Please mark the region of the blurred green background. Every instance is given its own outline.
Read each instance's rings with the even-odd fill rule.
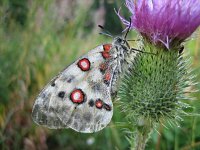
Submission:
[[[36,150],[34,149],[83,150],[128,150],[130,146],[126,139],[127,134],[123,128],[132,125],[126,125],[124,116],[117,107],[115,103],[115,109],[112,121],[109,126],[97,133],[89,134],[84,134],[78,133],[70,129],[56,130],[50,130],[46,128],[38,126],[32,121],[31,116],[32,107],[35,98],[41,89],[61,70],[80,56],[100,44],[111,42],[111,38],[99,35],[100,29],[97,28],[98,24],[102,25],[115,35],[120,34],[124,27],[115,13],[113,8],[118,8],[122,6],[122,14],[128,17],[128,13],[123,4],[124,1],[116,0],[43,0],[1,0],[0,3],[0,149],[5,150],[13,149],[14,150],[23,149]],[[200,150],[200,119],[197,114],[192,116],[181,116],[185,120],[180,123],[180,127],[176,126],[168,126],[168,129],[160,125],[153,133],[150,140],[147,145],[147,150]],[[200,81],[200,32],[197,32],[186,44],[185,53],[190,53],[193,71],[197,76],[196,81]],[[186,102],[194,106],[187,111],[198,114],[200,111],[200,92],[193,94],[194,99]],[[136,36],[133,30],[129,35],[133,40]],[[200,89],[199,84],[194,88]]]

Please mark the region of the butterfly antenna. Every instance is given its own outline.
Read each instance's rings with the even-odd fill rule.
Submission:
[[[129,18],[130,22],[128,29],[124,37],[125,41],[126,39],[131,27],[131,18]]]
[[[113,38],[113,35],[107,30],[102,26],[100,25],[97,26],[103,30],[104,31],[99,33],[99,34],[106,35]]]
[[[141,53],[148,54],[157,55],[154,53],[148,52],[144,52],[144,51],[133,48],[131,48],[132,51],[136,51]]]
[[[140,39],[130,40],[132,39],[127,39],[127,41],[131,41],[135,42],[138,41],[142,41]]]
[[[99,34],[108,36],[113,38],[113,36],[104,32],[100,32]]]

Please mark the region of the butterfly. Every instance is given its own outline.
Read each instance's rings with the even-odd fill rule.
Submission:
[[[81,57],[61,72],[52,80],[47,84],[36,99],[33,107],[32,114],[33,119],[37,124],[45,126],[49,128],[55,129],[64,128],[71,128],[76,131],[84,133],[91,133],[99,131],[108,125],[113,115],[113,104],[111,100],[116,93],[118,89],[119,80],[123,73],[130,67],[136,56],[137,52],[135,49],[130,48],[129,44],[126,39],[126,34],[124,37],[118,36],[113,39],[112,43],[100,45],[90,51],[85,55]]]

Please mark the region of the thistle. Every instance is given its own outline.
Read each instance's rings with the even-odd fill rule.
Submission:
[[[126,6],[132,14],[131,18],[131,22],[125,19],[121,16],[119,11],[117,13],[121,20],[127,27],[129,26],[140,34],[140,42],[139,49],[145,52],[149,52],[154,54],[138,53],[137,57],[131,68],[124,76],[121,83],[118,96],[122,104],[120,107],[125,113],[127,118],[132,125],[134,125],[135,131],[133,137],[134,140],[128,139],[135,149],[140,150],[144,149],[150,133],[155,126],[160,123],[164,124],[165,122],[175,123],[181,120],[181,115],[186,114],[183,109],[189,106],[181,100],[190,98],[185,95],[186,89],[192,85],[192,78],[188,62],[188,58],[183,55],[185,51],[183,46],[186,39],[190,37],[200,24],[200,0],[134,0],[136,1],[126,0]]]

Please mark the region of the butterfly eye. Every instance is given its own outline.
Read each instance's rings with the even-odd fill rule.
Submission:
[[[124,40],[122,40],[122,44],[125,44],[127,42]]]
[[[120,39],[119,37],[117,40],[118,43],[121,43],[122,41],[121,37]]]

